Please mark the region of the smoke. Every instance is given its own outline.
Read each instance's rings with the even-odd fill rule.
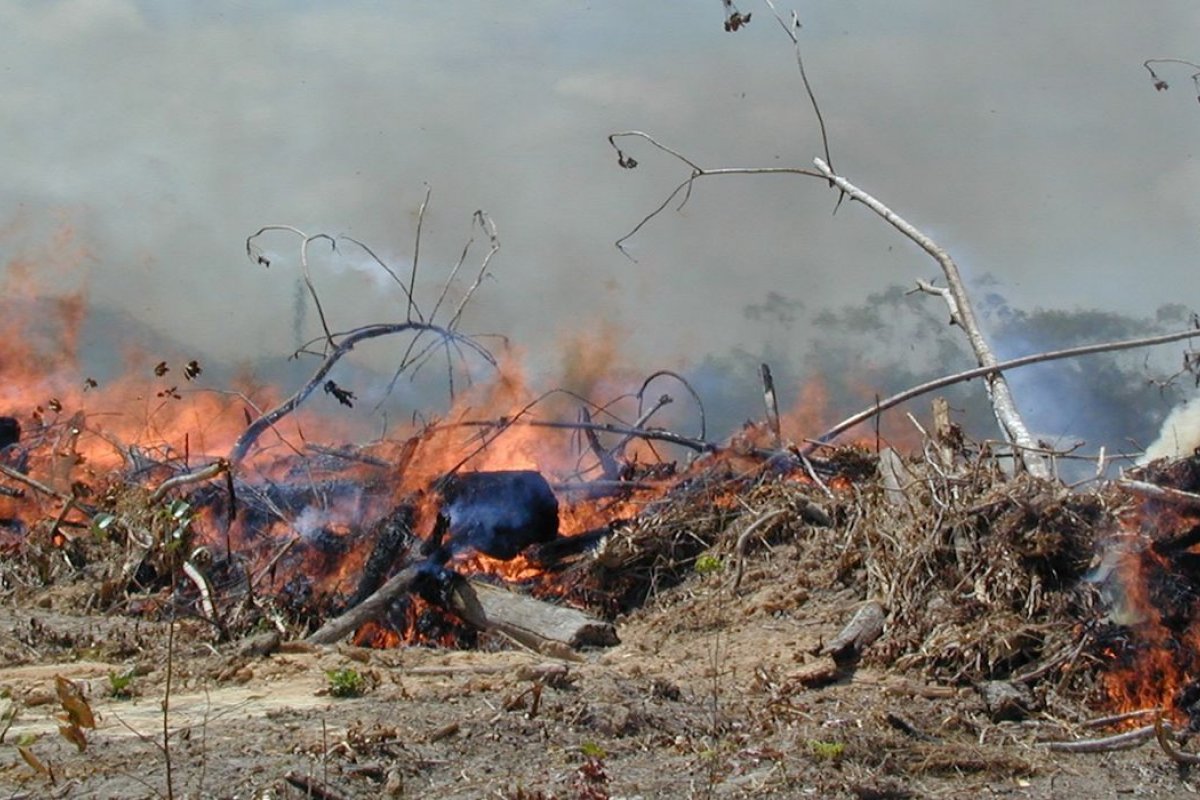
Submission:
[[[119,0],[76,0],[64,3],[0,3],[0,42],[8,77],[0,206],[0,245],[50,240],[45,220],[65,214],[86,252],[90,303],[163,332],[206,361],[232,363],[286,356],[318,331],[315,310],[296,292],[293,242],[280,244],[278,270],[247,262],[243,238],[262,224],[292,224],[310,232],[348,233],[382,253],[410,253],[426,183],[434,192],[423,226],[422,271],[455,263],[471,231],[471,212],[483,207],[498,224],[502,248],[468,318],[472,330],[504,334],[528,352],[534,374],[560,362],[562,332],[597,318],[618,321],[630,346],[615,358],[642,375],[661,366],[679,370],[731,353],[769,354],[777,376],[799,371],[820,312],[934,271],[927,257],[866,210],[852,204],[829,216],[836,198],[823,183],[796,176],[697,180],[683,209],[671,202],[629,242],[637,264],[612,247],[688,175],[688,166],[644,144],[630,148],[640,167],[622,171],[604,137],[612,131],[641,128],[705,166],[808,166],[822,147],[810,108],[797,100],[798,79],[788,39],[766,21],[726,34],[715,3],[708,13],[682,13],[676,5],[617,0],[594,4],[526,3],[517,15],[508,4],[296,4],[173,4]],[[839,169],[959,254],[968,242],[971,263],[1001,274],[1017,303],[1064,301],[1142,315],[1193,274],[1200,196],[1187,190],[1196,106],[1179,92],[1157,93],[1136,66],[1147,56],[1185,55],[1200,37],[1194,2],[1171,0],[1135,8],[1077,0],[1009,8],[921,0],[903,5],[821,4],[806,11],[802,43]],[[337,330],[394,318],[400,304],[389,278],[351,250],[313,260],[313,277]],[[792,328],[766,330],[740,311],[772,294],[803,299]],[[1155,280],[1126,280],[1134,265],[1155,264]],[[870,344],[888,353],[905,345],[903,334]],[[387,259],[402,276],[408,261]]]
[[[1193,400],[1173,409],[1164,421],[1158,437],[1153,443],[1149,445],[1139,463],[1144,464],[1160,458],[1176,458],[1190,455],[1200,448],[1200,402]]]

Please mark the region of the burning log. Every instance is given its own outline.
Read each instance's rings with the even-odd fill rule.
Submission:
[[[558,537],[558,502],[545,478],[536,471],[510,471],[478,472],[449,476],[441,480],[439,488],[443,501],[429,546],[431,560],[442,564],[455,553],[468,547],[499,560],[511,560],[528,546],[549,543]]]
[[[347,605],[351,608],[362,603],[382,585],[387,574],[400,556],[406,551],[411,549],[416,539],[412,529],[413,521],[413,510],[410,506],[404,505],[398,507],[377,523],[373,532],[376,544],[366,562],[355,593]]]
[[[435,485],[442,501],[430,540],[419,550],[413,546],[414,509],[406,505],[398,507],[376,525],[376,545],[366,563],[349,610],[310,636],[309,643],[333,644],[366,623],[383,618],[394,600],[408,593],[416,593],[435,604],[449,610],[479,630],[500,632],[540,652],[591,645],[609,645],[617,642],[614,627],[574,609],[565,608],[475,582],[469,583],[445,565],[459,552],[473,551],[501,560],[510,560],[526,550],[538,561],[554,560],[599,540],[608,532],[606,528],[590,536],[563,538],[558,535],[558,501],[541,473],[517,470],[468,473],[444,477]],[[426,556],[422,561],[408,555],[406,567],[384,583],[383,577],[405,553]]]
[[[378,619],[383,616],[392,601],[413,589],[426,567],[422,564],[409,566],[389,579],[371,595],[342,615],[328,622],[306,639],[307,643],[324,645],[333,644],[349,635],[356,629],[367,622]]]
[[[476,581],[467,581],[451,571],[434,567],[427,562],[406,568],[389,580],[368,598],[341,616],[327,623],[306,640],[312,644],[334,644],[364,624],[383,616],[391,602],[403,594],[424,588],[428,590],[431,582],[445,583],[443,603],[470,624],[481,630],[502,632],[524,645],[543,653],[561,655],[564,650],[587,646],[610,646],[619,642],[613,626],[575,609],[557,606]]]

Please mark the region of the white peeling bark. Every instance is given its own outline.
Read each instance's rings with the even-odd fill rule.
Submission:
[[[865,205],[923,249],[939,263],[948,282],[945,290],[927,285],[921,288],[942,296],[950,312],[952,322],[963,329],[980,367],[994,367],[998,360],[983,334],[956,264],[947,252],[930,238],[878,200],[835,173],[821,158],[815,158],[814,165],[842,192]],[[1047,478],[1050,474],[1045,458],[1037,453],[1038,448],[1022,418],[1003,373],[996,372],[984,378],[995,417],[1004,436],[1014,449],[1014,464],[1023,465],[1033,476]]]

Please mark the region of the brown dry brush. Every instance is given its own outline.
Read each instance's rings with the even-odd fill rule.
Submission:
[[[611,604],[607,612],[627,611],[694,573],[700,554],[710,553],[728,565],[736,559],[738,537],[758,520],[766,522],[751,538],[748,558],[761,558],[766,548],[790,542],[798,552],[797,589],[849,589],[862,600],[879,600],[889,611],[885,635],[866,652],[866,662],[921,672],[934,681],[961,684],[1027,675],[1042,666],[1082,692],[1091,688],[1088,665],[1072,657],[1101,613],[1096,589],[1086,579],[1101,539],[1116,527],[1115,500],[1106,493],[1082,493],[1024,474],[1012,478],[990,455],[957,467],[953,475],[922,453],[904,460],[910,476],[901,504],[889,497],[873,467],[874,455],[856,448],[841,448],[824,463],[844,466],[829,479],[835,487],[830,494],[818,484],[764,467],[754,474],[698,475],[615,532],[594,559],[577,568],[569,595],[583,602],[601,595]]]

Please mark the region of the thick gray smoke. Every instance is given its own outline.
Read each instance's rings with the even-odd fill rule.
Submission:
[[[0,200],[0,252],[54,259],[66,241],[93,304],[152,326],[204,357],[227,363],[286,354],[316,327],[315,314],[297,306],[294,241],[272,239],[280,259],[268,270],[245,259],[244,237],[267,222],[356,236],[402,270],[411,263],[417,211],[427,184],[434,189],[421,254],[427,294],[458,258],[477,207],[497,220],[503,247],[468,327],[507,335],[527,352],[534,370],[555,370],[562,336],[604,323],[627,333],[626,361],[646,368],[686,366],[735,351],[783,353],[798,371],[819,310],[860,302],[868,293],[936,272],[929,259],[862,207],[850,205],[830,216],[836,198],[822,182],[800,177],[703,178],[682,213],[672,205],[628,244],[632,262],[612,246],[689,174],[686,166],[646,146],[629,146],[640,167],[623,171],[604,136],[623,129],[644,129],[705,166],[808,166],[822,145],[802,93],[790,44],[764,10],[737,34],[723,31],[720,3],[677,4],[614,0],[598,3],[165,3],[129,0],[0,3],[0,43],[6,86]],[[824,2],[800,4],[805,61],[828,123],[835,166],[950,247],[971,278],[992,271],[1018,307],[1092,307],[1142,315],[1171,300],[1193,275],[1200,234],[1200,167],[1192,156],[1200,117],[1186,74],[1159,70],[1174,88],[1158,94],[1139,64],[1157,55],[1200,59],[1200,7],[1189,0],[1108,5],[1081,0],[987,4],[926,0],[901,4]],[[394,288],[357,264],[357,254],[314,259],[314,274],[335,328],[398,318],[404,302]],[[741,312],[773,292],[803,300],[788,344]],[[385,376],[396,355],[382,347],[362,354]]]

